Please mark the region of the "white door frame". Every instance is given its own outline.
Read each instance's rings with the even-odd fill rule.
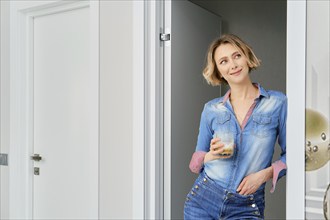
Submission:
[[[164,98],[166,97],[164,94],[164,66],[163,68],[164,44],[160,40],[159,35],[163,28],[164,5],[167,1],[152,0],[144,1],[145,14],[144,19],[145,36],[144,39],[145,45],[144,49],[145,65],[145,166],[144,173],[145,183],[144,187],[145,191],[145,196],[144,219],[164,219],[164,202],[163,198],[164,194],[164,168],[164,137],[164,114]]]
[[[9,212],[10,219],[32,219],[32,203],[33,201],[32,192],[33,187],[32,182],[33,178],[32,173],[32,162],[29,157],[32,153],[33,147],[31,137],[33,130],[33,104],[32,99],[33,79],[32,75],[33,71],[32,60],[32,51],[31,42],[33,38],[32,31],[32,21],[34,17],[85,7],[89,7],[91,16],[90,25],[90,40],[91,44],[90,57],[90,70],[94,75],[92,83],[95,93],[90,95],[99,97],[99,0],[92,0],[90,1],[18,1],[20,2],[12,1],[10,7],[10,24],[11,28],[10,33],[11,39],[10,46],[11,50],[10,59],[10,106],[11,112],[10,119],[9,176],[10,191]],[[96,189],[92,199],[93,200],[91,209],[94,213],[93,216],[98,216],[99,180],[98,171],[93,182],[93,189]],[[97,166],[92,168],[98,170],[99,162],[98,154],[99,143],[90,155],[91,162]],[[93,105],[93,114],[99,115],[99,100],[97,99]],[[98,138],[99,130],[90,129],[93,137]],[[93,127],[98,127],[98,125],[93,125]],[[94,123],[99,123],[98,120]]]
[[[171,47],[171,41],[165,43],[164,48],[164,63],[169,64],[164,66],[164,125],[163,123],[164,129],[164,207],[163,205],[164,211],[164,219],[171,219],[171,102],[172,104],[171,97],[171,58],[172,54]],[[164,27],[167,33],[171,33],[172,27],[172,1],[167,1],[165,0],[164,7],[165,14]]]
[[[1,39],[0,46],[1,49],[0,54],[0,112],[0,153],[5,154],[9,154],[9,119],[10,113],[9,102],[10,104],[9,97],[9,53],[10,55],[9,48],[9,1],[0,1],[0,10],[1,8],[0,17],[0,41]],[[0,166],[0,219],[8,219],[9,203],[8,205],[9,197],[9,166]]]
[[[305,68],[306,64],[306,11],[307,0],[302,0],[298,1],[288,0],[287,3],[287,82],[288,111],[287,120],[287,166],[288,168],[286,181],[286,219],[305,219],[305,117],[306,99],[305,94],[306,86],[305,82],[306,72]]]

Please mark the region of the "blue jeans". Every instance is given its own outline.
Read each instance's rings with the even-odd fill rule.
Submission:
[[[202,172],[197,179],[191,190],[187,196],[184,207],[184,220],[210,220],[217,219],[215,220],[224,219],[264,219],[264,189],[259,190],[253,194],[245,196],[234,192],[230,192],[219,185],[205,174],[205,172]]]

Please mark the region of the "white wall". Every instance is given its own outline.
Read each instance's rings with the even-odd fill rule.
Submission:
[[[133,144],[132,140],[133,130],[133,120],[132,116],[133,102],[133,54],[133,1],[101,1],[100,4],[100,93],[100,217],[103,219],[132,219],[133,181],[133,169],[132,158]]]
[[[251,0],[247,1],[243,0],[221,0],[217,1],[209,0],[192,0],[197,4],[221,16],[222,17],[223,33],[232,33],[238,35],[252,47],[257,56],[262,62],[259,69],[251,73],[253,81],[259,82],[265,88],[286,92],[286,1],[281,0],[277,1],[271,0],[267,1]],[[266,219],[285,219],[286,207],[286,199],[285,176],[277,184],[275,193],[271,194],[269,192],[271,185],[269,182],[266,186],[266,204],[265,215]],[[276,146],[274,160],[278,160],[280,151],[278,146]]]

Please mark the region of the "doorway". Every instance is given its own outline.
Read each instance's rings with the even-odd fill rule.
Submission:
[[[183,215],[183,206],[185,198],[197,176],[189,171],[188,167],[197,139],[200,115],[204,105],[207,101],[224,94],[227,89],[224,85],[220,88],[207,85],[201,74],[203,67],[208,44],[220,33],[233,33],[243,38],[253,49],[262,62],[261,68],[251,73],[252,80],[259,83],[265,88],[271,90],[279,90],[286,94],[286,5],[287,1],[203,1],[193,0],[191,1],[173,1],[171,6],[172,14],[171,64],[172,68],[171,75],[171,117],[170,127],[171,133],[170,144],[164,146],[165,154],[169,151],[170,166],[165,166],[165,170],[170,169],[170,176],[165,177],[165,184],[170,184],[170,192],[165,192],[165,196],[170,193],[170,200],[168,208],[165,203],[165,218],[168,211],[170,219],[180,219]],[[269,194],[271,186],[269,182],[266,187],[266,202],[265,217],[271,219],[285,219],[286,213],[286,202],[285,177],[277,183],[275,194]],[[193,28],[198,28],[198,18],[200,14],[196,12],[192,15],[185,11],[189,6],[197,11],[204,11],[204,18],[208,16],[214,16],[213,20],[219,19],[221,26],[220,31],[215,30],[214,35],[209,35],[209,42],[201,40],[196,34],[192,35],[187,31],[189,20]],[[197,50],[197,46],[193,46],[193,52],[187,44],[196,36],[195,44],[202,48]],[[273,160],[278,160],[280,152],[280,147],[276,146]],[[204,29],[200,28],[200,33],[206,38],[205,26],[202,25]],[[182,25],[185,18],[188,24]],[[186,3],[183,10],[179,7]],[[209,29],[214,29],[211,23]],[[182,34],[182,38],[175,38]],[[170,150],[165,148],[170,146]]]

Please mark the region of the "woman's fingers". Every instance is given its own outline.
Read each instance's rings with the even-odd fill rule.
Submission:
[[[257,183],[253,180],[254,175],[252,174],[250,174],[250,175],[244,178],[237,189],[237,192],[242,195],[248,195],[253,194],[257,190],[259,186],[255,184]]]
[[[209,145],[212,145],[220,141],[220,138],[214,138],[211,140],[211,144]]]
[[[253,188],[248,186],[249,185],[244,185],[240,191],[239,190],[239,194],[244,195],[249,195],[253,193]]]
[[[240,192],[244,186],[246,181],[246,178],[244,178],[237,189],[237,192]]]
[[[239,194],[244,195],[246,195],[250,194],[250,189],[247,182],[247,178],[244,178],[243,180],[237,189],[237,192],[239,192]]]
[[[218,155],[223,152],[223,148],[224,144],[219,142],[216,143],[211,146],[211,150],[212,154],[217,155]]]
[[[223,153],[223,147],[222,149],[223,143],[221,146],[213,151],[213,154],[218,155],[222,153]]]
[[[251,189],[250,189],[247,187],[243,187],[243,188],[240,192],[239,194],[243,195],[247,195],[251,194]]]

